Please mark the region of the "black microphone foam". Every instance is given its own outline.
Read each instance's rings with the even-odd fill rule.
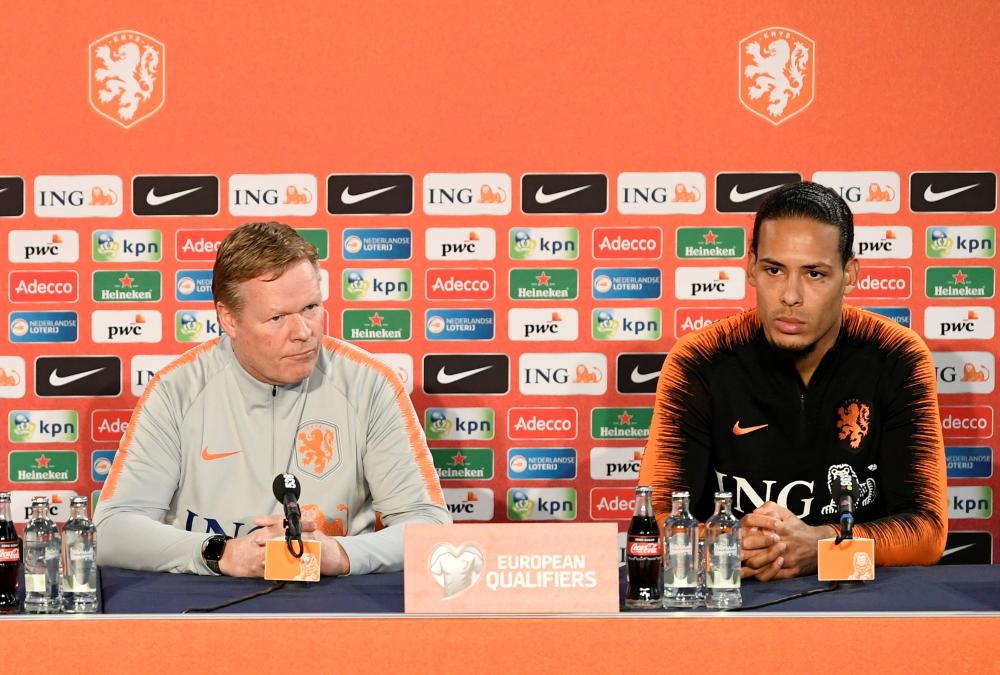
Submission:
[[[286,498],[290,496],[297,501],[301,493],[301,486],[298,480],[294,475],[287,473],[283,473],[276,476],[272,485],[273,494],[278,502],[285,503]]]

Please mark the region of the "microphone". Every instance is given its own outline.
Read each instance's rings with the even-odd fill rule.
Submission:
[[[275,477],[272,486],[273,493],[277,501],[283,504],[286,526],[286,537],[289,541],[293,539],[301,539],[301,531],[300,527],[301,511],[297,500],[301,493],[301,484],[293,474],[283,473]]]
[[[856,493],[854,481],[851,476],[841,474],[833,484],[831,489],[833,500],[837,505],[840,516],[841,533],[834,542],[838,544],[844,540],[853,539],[852,529],[854,522],[853,512]]]

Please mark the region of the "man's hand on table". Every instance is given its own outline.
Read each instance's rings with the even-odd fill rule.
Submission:
[[[284,538],[284,518],[280,515],[265,515],[256,517],[254,524],[259,528],[242,537],[232,539],[228,541],[223,555],[219,562],[220,571],[225,575],[237,577],[264,577],[265,546],[267,541],[276,537]],[[321,541],[321,559],[320,572],[322,576],[332,576],[348,574],[350,570],[350,562],[342,546],[332,537],[327,536],[318,529],[315,514],[308,511],[302,515],[301,523],[302,539]]]
[[[835,530],[829,526],[808,526],[786,508],[772,502],[768,502],[742,518],[743,542],[741,577],[754,577],[761,581],[787,578],[814,573],[817,568],[817,541],[835,534]]]

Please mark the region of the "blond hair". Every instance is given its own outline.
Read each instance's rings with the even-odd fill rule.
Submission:
[[[307,260],[316,268],[318,256],[316,248],[290,226],[275,221],[245,223],[229,233],[218,249],[213,269],[212,291],[215,302],[224,305],[235,313],[242,309],[244,301],[240,293],[240,285],[246,281],[270,274],[270,280],[276,279],[297,262]]]

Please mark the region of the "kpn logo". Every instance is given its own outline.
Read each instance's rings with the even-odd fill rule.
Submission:
[[[619,308],[613,309],[599,308],[592,311],[592,337],[597,340],[658,340],[661,335],[662,319],[660,310],[656,308]]]
[[[98,230],[93,233],[93,246],[92,257],[95,262],[157,262],[161,260],[162,254],[162,238],[160,230]]]
[[[996,231],[994,226],[936,226],[927,229],[926,253],[929,258],[994,258],[996,249]]]
[[[579,234],[577,228],[518,228],[510,231],[510,257],[514,260],[576,260],[579,255]]]
[[[535,488],[513,487],[508,490],[507,497],[507,515],[509,520],[516,521],[570,521],[576,519],[577,509],[577,494],[575,488]]]
[[[77,441],[79,427],[77,411],[71,410],[44,410],[40,411],[14,410],[8,414],[8,440],[13,443],[68,443]]]
[[[428,441],[489,440],[494,439],[495,427],[495,414],[493,409],[488,407],[461,407],[459,408],[429,408],[425,410],[424,419],[424,430]]]
[[[214,310],[182,310],[175,313],[175,340],[182,343],[191,342],[204,342],[223,335],[223,331]]]
[[[412,295],[412,274],[410,270],[405,268],[380,268],[372,269],[350,268],[344,270],[342,274],[342,296],[344,300],[355,301],[403,301],[410,300]]]

